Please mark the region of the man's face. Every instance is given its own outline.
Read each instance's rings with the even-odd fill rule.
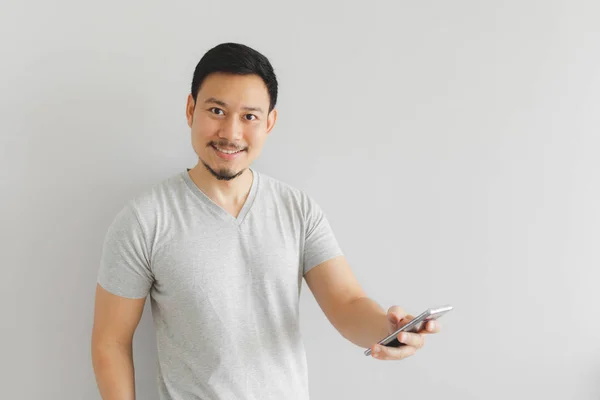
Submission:
[[[277,114],[276,110],[269,112],[270,99],[266,85],[258,75],[239,75],[215,73],[207,76],[202,83],[195,103],[191,94],[188,97],[186,112],[192,136],[192,145],[201,162],[219,180],[230,180],[238,176],[251,165],[261,152],[264,142],[274,125]]]

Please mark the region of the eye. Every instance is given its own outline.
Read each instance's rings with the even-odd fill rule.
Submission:
[[[222,115],[223,114],[223,110],[220,109],[216,107],[213,107],[208,110],[214,114],[218,115]]]
[[[248,121],[252,121],[257,119],[256,115],[250,114],[246,114],[245,116]]]

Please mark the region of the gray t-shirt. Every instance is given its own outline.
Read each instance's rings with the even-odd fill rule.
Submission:
[[[247,200],[237,218],[228,213],[205,195],[192,181],[187,171],[176,174],[151,187],[127,203],[112,222],[105,239],[97,282],[110,293],[129,298],[142,298],[150,294],[152,314],[156,330],[158,361],[157,380],[161,400],[215,400],[219,399],[278,400],[308,399],[308,378],[305,354],[299,327],[299,299],[303,275],[315,266],[342,253],[323,212],[313,199],[302,191],[252,169],[254,178]]]

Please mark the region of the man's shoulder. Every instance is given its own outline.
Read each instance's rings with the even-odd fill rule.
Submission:
[[[271,194],[286,200],[291,199],[299,200],[311,197],[305,191],[299,187],[268,174],[261,171],[259,172],[260,180],[260,185],[264,187],[265,191]]]
[[[263,192],[274,201],[282,202],[284,206],[295,208],[304,215],[311,213],[314,209],[318,209],[319,206],[314,196],[310,194],[308,190],[290,183],[274,177],[271,175],[260,172],[260,185],[263,186]]]
[[[184,189],[185,183],[182,177],[182,171],[176,173],[172,173],[148,185],[140,190],[129,199],[125,207],[134,210],[138,216],[152,216],[163,211],[181,196]]]

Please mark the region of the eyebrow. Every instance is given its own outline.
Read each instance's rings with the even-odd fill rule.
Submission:
[[[207,103],[211,103],[219,105],[223,107],[228,107],[227,103],[221,100],[217,99],[213,97],[209,97],[204,101],[205,105]],[[264,114],[263,108],[259,107],[244,106],[241,108],[245,111],[259,112]]]

